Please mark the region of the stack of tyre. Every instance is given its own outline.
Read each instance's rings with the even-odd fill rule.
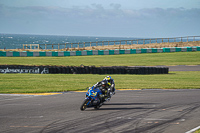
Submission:
[[[0,71],[4,69],[32,69],[39,68],[40,72],[38,73],[42,73],[42,70],[48,70],[48,73],[53,74],[168,74],[169,70],[169,68],[167,67],[142,67],[136,66],[136,67],[118,66],[104,67],[86,66],[33,66],[15,65],[0,65]]]
[[[168,74],[169,70],[169,68],[167,67],[136,67],[118,66],[104,67],[86,66],[79,66],[81,67],[73,66],[49,66],[45,68],[47,68],[49,69],[49,73],[56,74],[56,73],[71,74]]]

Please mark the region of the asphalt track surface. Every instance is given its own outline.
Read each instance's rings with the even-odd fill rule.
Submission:
[[[180,65],[176,66],[166,66],[169,67],[169,71],[200,71],[200,65]]]
[[[0,132],[5,133],[69,133],[104,132],[114,133],[117,132],[143,133],[184,133],[200,125],[200,89],[195,90],[142,90],[120,91],[116,91],[116,93],[109,102],[106,102],[98,111],[92,108],[88,108],[84,111],[80,111],[80,106],[85,96],[85,92],[69,92],[61,94],[48,96],[18,95],[0,95]]]
[[[116,93],[109,102],[107,102],[98,110],[91,108],[87,108],[84,112],[79,109],[85,97],[85,92],[69,92],[52,95],[18,95],[0,94],[0,132],[5,133],[85,133],[89,132],[110,133],[122,133],[126,132],[135,133],[184,133],[199,126],[200,126],[200,89],[184,90],[160,90],[155,89],[149,90],[146,89],[142,90],[127,90],[121,91],[117,90]],[[194,67],[182,66],[183,68],[188,67],[187,70],[190,71],[199,69],[199,66]],[[173,69],[181,70],[174,67]]]

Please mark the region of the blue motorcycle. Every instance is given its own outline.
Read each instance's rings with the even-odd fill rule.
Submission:
[[[89,88],[86,94],[86,97],[82,104],[80,108],[80,110],[84,111],[85,109],[90,107],[94,107],[94,109],[99,109],[101,107],[102,103],[101,99],[102,93],[102,91],[97,87],[92,86],[94,87],[89,87]]]

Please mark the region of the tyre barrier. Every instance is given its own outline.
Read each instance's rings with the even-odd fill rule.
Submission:
[[[15,65],[0,65],[0,73],[26,73],[45,74],[168,74],[169,70],[169,68],[167,67],[158,67],[134,66],[136,67],[120,66],[103,67],[87,66],[46,66],[33,66]]]
[[[72,56],[83,56],[100,55],[110,55],[127,54],[135,54],[152,53],[160,53],[177,52],[185,52],[200,51],[200,46],[194,46],[190,47],[188,46],[186,47],[175,47],[157,48],[151,48],[133,49],[124,49],[106,50],[92,50],[74,51],[42,51],[38,52],[20,51],[0,51],[0,57],[44,57],[51,56],[49,57]]]

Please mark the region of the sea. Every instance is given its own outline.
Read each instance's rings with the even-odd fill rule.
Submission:
[[[115,37],[104,37],[86,36],[70,36],[52,35],[38,35],[20,34],[0,34],[0,49],[19,49],[23,48],[23,44],[57,44],[74,43],[92,42],[103,41],[109,41],[122,40],[133,39],[137,39],[135,38]]]
[[[69,44],[68,48],[69,47],[71,47],[70,43],[79,43],[88,42],[87,45],[88,46],[90,45],[89,42],[98,42],[98,45],[102,45],[102,42],[105,42],[104,45],[108,45],[105,43],[109,43],[106,41],[113,41],[113,42],[110,42],[109,45],[114,45],[114,42],[114,41],[125,40],[134,40],[141,39],[137,42],[134,43],[143,44],[143,43],[147,44],[150,43],[148,39],[144,42],[142,39],[147,39],[149,38],[143,38],[125,37],[107,37],[89,36],[70,36],[52,35],[39,35],[21,34],[6,34],[0,33],[0,49],[21,49],[23,48],[23,44],[49,44],[47,45],[56,44]],[[127,44],[131,44],[131,41],[126,41]],[[174,40],[173,37],[170,41],[171,42],[175,41]],[[185,37],[182,41],[187,41]],[[180,37],[179,39],[176,39],[176,41],[180,41]],[[91,43],[96,46],[97,43]],[[76,45],[72,47],[78,47],[78,45]],[[157,40],[158,42],[158,43],[162,40]],[[124,43],[121,44],[125,44],[125,41]],[[192,39],[191,37],[190,41]],[[150,42],[153,43],[152,41]],[[167,39],[166,41],[168,41]]]

